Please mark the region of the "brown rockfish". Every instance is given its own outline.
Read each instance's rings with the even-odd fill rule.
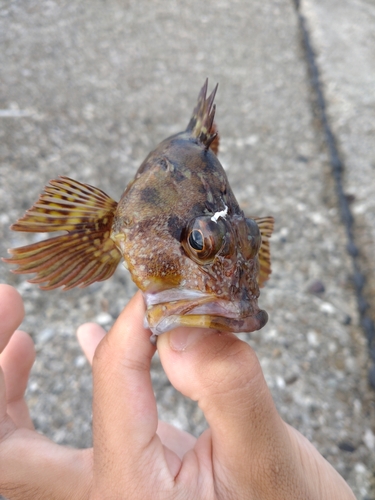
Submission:
[[[258,308],[259,289],[268,278],[271,271],[270,262],[269,241],[273,228],[273,217],[245,217],[231,189],[225,172],[217,157],[219,138],[214,120],[216,87],[207,99],[207,79],[186,130],[164,140],[146,157],[118,203],[98,188],[64,177],[50,181],[36,203],[10,228],[16,231],[37,232],[68,231],[65,234],[29,245],[9,250],[11,257],[4,261],[18,266],[14,273],[37,273],[29,282],[41,284],[42,289],[85,287],[96,281],[105,280],[112,275],[121,259],[144,296],[147,308],[145,323],[151,329],[153,342],[157,335],[181,325],[216,329],[229,332],[250,332],[262,328],[268,320],[267,312]]]

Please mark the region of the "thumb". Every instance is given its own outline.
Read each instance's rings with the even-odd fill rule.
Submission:
[[[198,402],[211,428],[213,466],[228,473],[242,484],[250,479],[255,491],[263,491],[262,479],[280,481],[288,475],[295,466],[289,434],[275,407],[256,355],[252,348],[232,334],[224,334],[209,330],[180,328],[162,335],[158,340],[159,355],[164,368],[172,384],[186,396]]]

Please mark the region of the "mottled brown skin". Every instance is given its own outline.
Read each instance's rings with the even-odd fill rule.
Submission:
[[[83,286],[110,277],[122,256],[136,284],[142,291],[148,306],[147,323],[156,335],[178,325],[201,326],[236,332],[259,330],[267,321],[267,314],[258,308],[259,287],[270,275],[270,265],[268,241],[273,227],[273,218],[249,219],[245,217],[236,200],[224,171],[216,155],[218,148],[218,136],[213,122],[215,109],[213,102],[216,90],[206,99],[207,86],[206,82],[186,131],[164,140],[147,157],[117,204],[100,190],[63,177],[50,182],[36,204],[11,228],[23,231],[52,231],[67,230],[68,234],[10,251],[13,256],[8,262],[19,264],[18,272],[38,272],[32,282],[47,283],[43,288]]]
[[[131,255],[137,241],[142,248],[148,242],[153,251],[142,259],[141,254],[137,254],[137,265],[145,265],[144,273],[137,270],[140,278],[136,283],[142,290],[146,290],[141,281],[154,278],[164,282],[166,288],[166,275],[176,282],[176,271],[172,277],[165,267],[172,264],[186,278],[187,255],[180,243],[184,230],[190,221],[205,214],[212,216],[216,212],[222,210],[226,204],[229,208],[229,217],[233,215],[241,216],[241,211],[229,186],[225,172],[214,154],[185,137],[187,134],[180,134],[162,142],[146,159],[139,169],[134,180],[127,188],[119,202],[113,226],[114,234],[123,233],[127,235],[125,246],[127,255]],[[130,257],[127,261],[130,269],[133,269]],[[162,252],[160,258],[156,257],[158,251]],[[153,260],[152,268],[150,272],[150,260]]]
[[[238,239],[238,232],[245,223],[245,218],[233,194],[222,166],[213,152],[203,148],[185,132],[172,137],[164,141],[148,156],[139,169],[134,181],[128,186],[119,203],[114,221],[113,230],[114,237],[119,234],[120,247],[135,282],[142,291],[154,292],[181,285],[189,289],[195,289],[222,297],[228,300],[241,302],[247,314],[253,314],[257,310],[256,301],[259,295],[259,289],[257,281],[258,265],[257,259],[247,259],[244,254],[249,254],[250,241]],[[186,237],[184,230],[192,220],[203,215],[211,216],[228,206],[228,214],[225,220],[220,218],[218,222],[224,224],[227,243],[211,262],[202,267],[191,259],[181,244],[181,240]],[[142,247],[153,250],[141,252]],[[126,234],[126,239],[121,242],[122,234]]]

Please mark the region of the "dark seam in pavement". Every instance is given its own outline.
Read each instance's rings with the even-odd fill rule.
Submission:
[[[327,147],[328,147],[331,170],[335,183],[337,197],[342,221],[346,229],[347,241],[347,251],[352,258],[353,272],[353,280],[357,301],[360,318],[360,323],[368,342],[369,356],[371,364],[369,370],[369,382],[372,388],[375,389],[375,326],[373,321],[367,313],[369,305],[363,294],[366,278],[360,269],[359,258],[360,256],[353,232],[354,220],[350,208],[348,200],[344,193],[342,175],[344,168],[344,164],[340,157],[336,139],[330,125],[326,110],[326,102],[323,91],[315,54],[310,39],[309,33],[304,16],[300,13],[300,0],[293,0],[296,10],[303,41],[303,46],[305,51],[312,87],[316,95],[317,108],[319,112]]]

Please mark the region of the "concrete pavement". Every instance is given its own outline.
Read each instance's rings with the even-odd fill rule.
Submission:
[[[348,481],[359,499],[374,499],[375,435],[375,397],[367,382],[368,364],[367,342],[361,328],[345,231],[340,215],[324,134],[315,109],[316,100],[311,86],[296,8],[292,0],[242,1],[121,2],[96,0],[78,3],[46,1],[0,2],[0,253],[5,256],[7,248],[35,241],[35,237],[11,232],[7,228],[33,203],[48,180],[62,174],[95,185],[117,200],[149,150],[163,138],[186,127],[199,90],[208,75],[211,87],[218,81],[217,121],[222,139],[220,157],[238,199],[248,214],[275,216],[276,226],[272,241],[273,275],[262,294],[261,304],[270,314],[270,322],[262,331],[242,336],[256,349],[279,411],[285,420],[300,430]],[[375,48],[374,31],[375,3],[371,1],[302,0],[300,4],[317,58],[329,119],[343,159],[345,190],[351,197],[357,243],[362,253],[361,266],[367,279],[366,298],[374,307],[375,206],[374,99]],[[95,319],[108,328],[136,289],[124,270],[119,268],[112,279],[84,290],[42,292],[0,263],[0,280],[15,285],[25,298],[27,317],[22,327],[33,334],[38,354],[28,389],[28,399],[36,427],[56,441],[75,446],[91,445],[91,374],[73,335],[79,323]],[[152,373],[161,418],[198,435],[207,426],[196,404],[186,400],[170,386],[156,356]]]

